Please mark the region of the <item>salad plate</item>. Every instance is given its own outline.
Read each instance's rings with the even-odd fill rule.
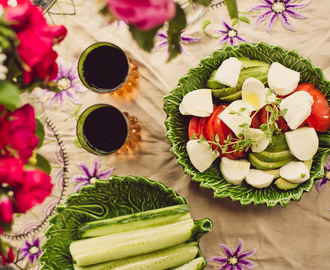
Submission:
[[[195,168],[190,161],[187,151],[186,145],[189,139],[188,132],[188,128],[191,115],[184,115],[180,112],[179,107],[185,95],[190,92],[199,89],[205,89],[207,81],[211,75],[212,71],[217,70],[223,61],[231,57],[243,57],[253,60],[257,60],[270,64],[277,62],[288,68],[296,71],[300,73],[300,83],[308,82],[321,91],[329,102],[330,98],[330,82],[325,78],[321,69],[313,66],[310,60],[302,58],[295,50],[287,51],[279,46],[271,46],[263,42],[256,44],[244,42],[237,46],[227,46],[226,48],[217,50],[201,60],[197,66],[190,68],[187,74],[180,78],[178,84],[169,94],[164,97],[164,110],[167,115],[165,123],[167,129],[166,136],[171,145],[171,152],[176,156],[176,162],[182,166],[185,173],[191,176],[192,181],[198,182],[201,188],[208,188],[212,189],[214,198],[224,198],[228,197],[235,201],[239,201],[243,206],[251,204],[257,205],[266,204],[269,209],[278,204],[283,207],[287,206],[290,201],[299,201],[304,193],[311,190],[315,181],[323,177],[324,173],[323,162],[330,153],[330,149],[326,147],[319,147],[317,152],[313,158],[313,162],[310,172],[310,178],[306,181],[300,184],[295,188],[286,190],[280,189],[273,183],[266,188],[255,188],[251,186],[244,181],[238,185],[229,184],[221,174],[219,166],[219,158],[215,160],[211,166],[202,173]],[[324,133],[321,136],[329,136],[330,141],[330,136]]]
[[[138,177],[128,175],[124,177],[113,176],[108,180],[98,180],[93,184],[82,187],[80,191],[68,195],[65,203],[56,207],[56,212],[49,221],[49,227],[44,231],[47,238],[42,247],[43,251],[39,258],[42,265],[41,269],[54,269],[58,270],[65,269],[74,269],[72,257],[70,253],[69,246],[73,241],[78,239],[78,225],[92,221],[96,221],[126,215],[173,205],[186,204],[186,200],[180,196],[171,188],[166,187],[164,184],[150,180],[142,176]],[[199,241],[202,236],[212,229],[212,220],[205,218],[194,222],[196,226],[196,231],[190,240],[195,241]],[[204,259],[202,267],[205,267],[206,261],[199,247],[197,257],[201,257]]]

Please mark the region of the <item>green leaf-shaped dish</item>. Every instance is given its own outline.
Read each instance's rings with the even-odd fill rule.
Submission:
[[[180,113],[179,106],[185,94],[196,89],[206,88],[206,82],[212,71],[218,68],[223,61],[230,57],[246,57],[252,60],[256,60],[263,61],[270,64],[274,62],[278,62],[289,68],[300,72],[301,76],[301,82],[309,82],[324,93],[328,101],[330,100],[330,82],[326,80],[321,69],[315,68],[309,60],[301,58],[296,51],[287,51],[278,46],[274,47],[261,42],[257,44],[246,43],[242,43],[238,46],[229,46],[224,49],[220,49],[215,51],[210,55],[202,59],[198,65],[190,69],[188,73],[179,80],[178,84],[169,94],[164,97],[164,110],[167,114],[167,118],[165,124],[167,128],[166,135],[171,145],[171,151],[176,157],[177,163],[183,166],[184,172],[192,177],[192,181],[200,182],[200,188],[212,188],[214,198],[222,198],[229,197],[234,201],[238,201],[243,205],[247,205],[252,203],[256,205],[266,204],[268,208],[272,208],[278,203],[285,208],[291,200],[298,201],[301,199],[303,193],[311,190],[315,180],[323,177],[324,173],[323,168],[323,164],[326,157],[330,152],[329,148],[320,148],[314,157],[310,179],[294,189],[285,191],[279,189],[273,184],[267,188],[260,189],[254,188],[244,181],[238,186],[232,185],[226,182],[222,176],[219,169],[219,160],[216,160],[211,167],[202,173],[195,169],[189,159],[186,149],[186,144],[188,140],[188,127],[191,116],[185,116]]]
[[[167,187],[159,182],[152,181],[144,177],[134,177],[129,175],[124,177],[114,176],[109,180],[98,180],[92,185],[85,186],[77,193],[73,193],[68,196],[65,203],[57,206],[55,215],[49,221],[49,226],[45,232],[47,238],[42,247],[43,251],[39,259],[42,265],[41,269],[64,270],[73,269],[73,263],[69,248],[70,243],[74,240],[78,239],[77,234],[77,228],[79,224],[91,221],[99,220],[163,207],[173,205],[186,204],[186,200],[180,196],[172,189]],[[206,233],[212,229],[212,222],[207,218],[194,222],[197,226],[197,231],[191,240],[198,241]],[[204,257],[199,249],[198,257]],[[203,267],[206,265],[205,257]]]

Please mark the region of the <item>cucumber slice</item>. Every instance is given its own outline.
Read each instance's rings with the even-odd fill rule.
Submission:
[[[133,214],[121,216],[104,220],[90,222],[83,224],[78,227],[78,237],[81,238],[97,236],[105,235],[127,231],[134,229],[142,228],[164,224],[172,223],[181,220],[182,215],[185,220],[191,217],[189,216],[184,216],[189,210],[190,205],[184,204],[181,205],[177,205],[156,209],[151,210]]]
[[[198,252],[197,242],[191,242],[188,244],[184,243],[173,247],[161,250],[156,251],[151,253],[127,258],[119,260],[88,266],[79,266],[75,263],[74,267],[75,270],[141,270],[153,270],[166,269],[181,265],[191,261],[195,258]],[[188,269],[194,269],[193,267]]]
[[[203,257],[198,257],[187,263],[181,266],[173,268],[170,269],[172,270],[200,270],[202,266],[204,260]]]
[[[187,220],[166,225],[136,230],[110,235],[75,241],[71,243],[70,248],[72,256],[78,265],[82,266],[99,263],[111,260],[115,260],[127,257],[146,253],[173,246],[186,241],[190,239],[194,232],[195,227],[193,219]]]

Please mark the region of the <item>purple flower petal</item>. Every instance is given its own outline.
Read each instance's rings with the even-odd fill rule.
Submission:
[[[103,170],[100,174],[99,172],[98,178],[102,180],[105,180],[109,178],[113,172],[115,168],[116,167],[113,167],[108,170],[104,171]]]
[[[295,31],[295,30],[290,22],[290,21],[286,13],[282,13],[280,16],[281,21],[283,25],[286,29],[291,31]]]
[[[218,269],[219,270],[230,270],[231,268],[231,266],[227,264]]]
[[[33,240],[32,245],[34,246],[38,246],[38,248],[40,244],[39,243],[39,238],[37,237]]]
[[[227,31],[219,29],[214,29],[215,32],[221,34],[226,34],[227,36]]]
[[[256,11],[262,9],[267,9],[271,10],[271,6],[267,5],[263,5],[257,4],[258,5],[254,5],[251,7],[249,7],[251,8],[247,11],[250,12]]]
[[[272,10],[270,10],[268,11],[263,13],[259,15],[258,15],[253,24],[253,30],[255,30],[259,27],[260,23],[269,18],[272,13],[273,13]]]
[[[61,91],[58,95],[59,104],[63,111],[66,111],[66,108],[64,99],[63,90],[62,93]],[[64,91],[65,92],[69,91],[67,90],[68,91]]]
[[[166,41],[156,44],[152,51],[152,53],[158,50],[163,47],[165,47],[168,43],[167,39]]]
[[[266,29],[269,34],[271,34],[271,30],[274,23],[277,19],[278,18],[278,14],[274,13],[271,17],[266,26]]]
[[[250,40],[244,39],[239,36],[236,36],[236,39],[242,42],[242,41],[247,42],[252,42]]]
[[[73,177],[71,181],[72,183],[77,182],[85,182],[87,181],[88,183],[89,178],[87,176],[83,175],[77,175],[73,176]]]
[[[196,37],[181,36],[181,40],[183,43],[187,43],[189,44],[194,43],[200,41],[200,38]]]
[[[73,191],[75,192],[79,191],[82,187],[89,184],[89,182],[84,182],[82,183],[81,183],[74,187]]]
[[[265,4],[272,5],[274,2],[275,1],[269,0],[259,0],[260,2]]]
[[[233,254],[233,255],[238,256],[239,253],[243,250],[244,246],[243,242],[239,237],[238,240],[239,241],[237,246]]]
[[[244,267],[249,270],[258,267],[258,264],[256,264],[248,260],[240,260],[239,263]]]
[[[190,54],[185,51],[183,46],[181,43],[179,44],[181,53],[183,55],[189,56]]]
[[[166,34],[162,32],[157,32],[155,36],[157,38],[162,39],[166,39],[167,41],[168,38]]]
[[[89,91],[89,89],[77,83],[72,83],[71,88],[78,93],[85,93]]]
[[[287,9],[300,9],[305,7],[310,4],[311,1],[307,1],[307,2],[295,4],[288,4],[286,5]]]
[[[49,100],[49,109],[51,110],[53,105],[55,104],[58,99],[59,95],[59,94],[54,92],[54,94],[53,92]]]
[[[75,91],[73,89],[69,89],[65,91],[65,93],[70,101],[75,104],[82,104],[82,103],[78,98]]]
[[[229,38],[226,34],[225,36],[224,36],[220,39],[219,40],[215,45],[221,45],[227,42]]]
[[[99,157],[95,157],[94,162],[92,175],[94,176],[98,176],[97,175],[100,169],[100,162],[98,158]]]
[[[243,270],[243,269],[239,264],[237,265],[236,266],[236,270]]]
[[[219,20],[222,25],[228,30],[232,29],[231,28],[224,20],[223,21],[219,15]]]
[[[229,38],[229,44],[233,46],[234,44],[234,39],[233,38]]]
[[[216,262],[222,264],[227,262],[227,258],[219,256],[213,256],[208,259],[206,260],[212,262]]]
[[[58,64],[58,74],[59,78],[67,76],[66,75],[66,64],[64,60],[65,59],[63,59],[60,57],[59,56],[57,60]]]
[[[325,178],[323,178],[318,182],[317,187],[317,189],[319,193],[321,193],[322,187],[329,181]]]
[[[76,75],[77,77],[77,68],[78,60],[75,58],[73,58],[73,59],[69,67],[68,66],[67,74],[67,78],[69,78],[72,82],[74,78]]]
[[[257,249],[258,248],[255,248],[251,250],[240,254],[238,257],[240,258],[238,259],[243,259],[254,255]]]
[[[223,244],[218,244],[222,249],[226,257],[228,257],[232,255],[233,254],[231,250],[227,245]]]
[[[46,89],[41,91],[37,94],[37,98],[38,98],[42,97],[51,93],[53,93],[53,92]]]
[[[77,164],[78,166],[82,171],[88,178],[88,179],[92,177],[91,172],[90,172],[88,164],[86,162],[82,161],[83,162],[78,162]]]
[[[286,10],[286,13],[291,16],[297,19],[307,19],[308,17],[297,12],[292,10]]]

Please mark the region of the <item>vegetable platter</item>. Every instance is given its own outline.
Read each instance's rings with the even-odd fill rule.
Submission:
[[[152,181],[142,176],[138,177],[128,175],[124,177],[113,176],[108,180],[98,180],[93,184],[82,187],[80,191],[69,195],[65,203],[57,206],[55,215],[49,221],[49,225],[45,232],[47,238],[42,247],[43,251],[39,259],[42,265],[41,269],[130,269],[156,269],[163,262],[157,261],[158,255],[164,256],[164,261],[171,259],[173,249],[176,253],[172,256],[176,260],[178,255],[187,256],[186,250],[191,251],[192,259],[182,265],[190,263],[188,270],[193,263],[199,267],[195,269],[203,269],[206,265],[206,261],[199,248],[199,241],[201,237],[212,229],[212,221],[207,218],[197,221],[190,218],[189,207],[184,198],[180,196],[172,189],[159,182]],[[139,240],[152,234],[155,230],[156,238],[152,240],[158,245],[165,243],[169,248],[132,256],[125,256],[118,252],[122,250],[125,254],[132,251],[136,252],[150,246],[149,239],[143,242]],[[119,245],[113,249],[117,259],[110,262],[106,261],[95,264],[85,263],[85,253],[89,256],[88,260],[100,259],[109,249],[107,245],[111,245],[116,242],[107,238],[117,237]],[[157,266],[149,267],[137,267],[136,261],[144,258]],[[178,233],[188,227],[185,238],[177,235],[171,238],[167,237],[166,230],[174,235]],[[122,242],[127,241],[121,235],[127,235],[128,241],[134,241],[128,246],[132,249],[128,252]],[[186,241],[173,246],[172,242],[178,242],[180,237]],[[123,262],[129,262],[134,266],[123,266]],[[166,255],[162,255],[162,251],[167,251]],[[168,219],[174,217],[175,222]],[[78,266],[80,260],[84,263]],[[102,242],[101,238],[107,240]],[[90,241],[85,243],[79,241]],[[177,269],[171,266],[170,269]],[[148,231],[143,231],[147,227]],[[156,257],[151,257],[154,253]]]
[[[234,201],[239,201],[243,206],[251,204],[258,205],[265,204],[269,209],[278,204],[283,207],[287,206],[291,200],[299,201],[304,193],[311,190],[315,181],[323,177],[324,173],[323,163],[330,152],[330,137],[329,133],[330,119],[330,82],[326,80],[321,69],[313,66],[309,59],[303,59],[295,50],[287,51],[279,46],[271,46],[263,42],[256,44],[243,42],[238,46],[230,46],[215,51],[201,60],[197,66],[190,68],[188,73],[179,79],[178,85],[164,98],[164,110],[167,115],[165,122],[167,128],[166,136],[171,145],[171,152],[175,155],[177,163],[183,166],[184,172],[191,176],[192,181],[199,182],[200,187],[212,189],[214,198],[230,198]],[[235,171],[244,167],[248,169],[243,178],[238,181],[235,177]],[[253,141],[252,131],[262,133],[258,141]],[[253,108],[262,98],[264,103],[258,107]],[[239,122],[243,116],[251,122]],[[304,142],[311,144],[309,148],[304,148]],[[301,138],[303,142],[300,148],[297,143]],[[233,104],[244,104],[235,109]],[[260,138],[268,139],[266,145]],[[312,141],[307,139],[310,135],[314,136]],[[242,161],[239,165],[236,161]],[[196,104],[194,109],[192,103]]]

